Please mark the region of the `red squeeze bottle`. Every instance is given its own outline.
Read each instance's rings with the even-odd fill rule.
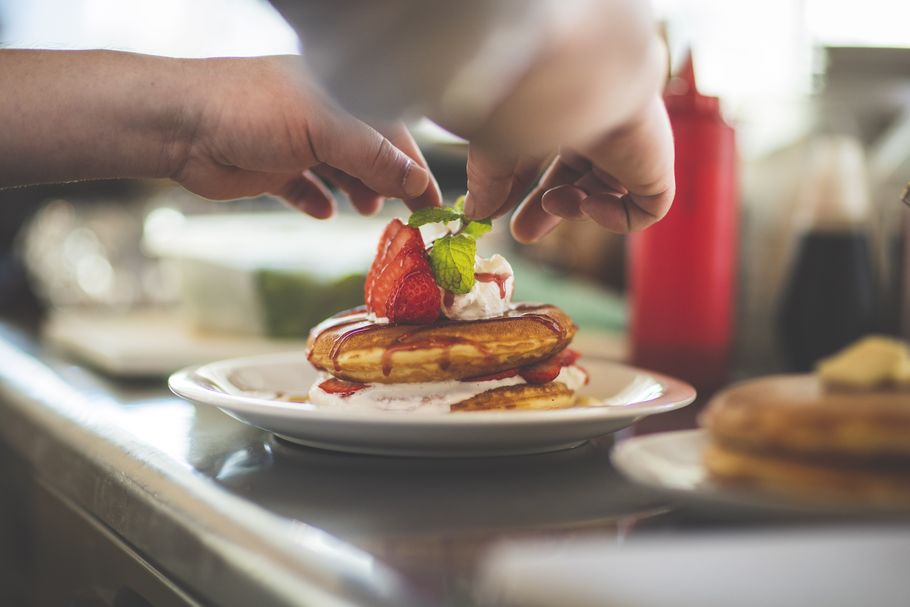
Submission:
[[[671,81],[665,100],[675,140],[676,196],[668,215],[655,225],[629,237],[630,325],[631,354],[634,364],[686,379],[702,391],[710,392],[723,384],[729,375],[732,344],[737,236],[737,202],[734,130],[721,117],[718,98],[700,94],[697,89],[691,54],[677,76]]]

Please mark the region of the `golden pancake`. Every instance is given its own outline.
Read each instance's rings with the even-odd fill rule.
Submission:
[[[713,437],[727,445],[753,451],[864,459],[910,458],[910,393],[904,391],[848,392],[827,390],[815,375],[788,375],[768,377],[740,383],[718,394],[711,402],[701,418],[701,422]]]
[[[428,325],[400,325],[378,324],[367,319],[365,313],[355,311],[332,318],[313,330],[309,342],[308,357],[313,366],[345,380],[367,383],[409,383],[459,380],[496,373],[537,362],[563,350],[575,336],[576,326],[564,312],[555,306],[520,306],[503,317],[474,321],[443,321]]]
[[[464,401],[452,405],[450,409],[453,412],[480,411],[515,410],[541,410],[567,408],[573,406],[576,401],[576,394],[561,382],[552,382],[544,384],[522,384],[497,388],[484,392]]]
[[[788,495],[894,507],[910,504],[910,460],[907,465],[875,466],[793,457],[787,457],[747,451],[715,442],[707,447],[703,455],[703,461],[713,480],[725,485],[759,489]]]

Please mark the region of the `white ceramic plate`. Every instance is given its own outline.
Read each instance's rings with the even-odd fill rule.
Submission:
[[[696,429],[651,434],[627,439],[616,445],[612,450],[611,459],[615,467],[631,480],[691,504],[711,509],[721,509],[733,513],[758,512],[762,514],[851,516],[871,513],[906,512],[906,507],[888,507],[778,495],[756,489],[723,487],[711,481],[701,459],[701,455],[709,440],[705,430]]]
[[[683,407],[695,399],[695,391],[691,386],[677,380],[615,363],[592,359],[583,361],[592,381],[580,392],[596,398],[600,404],[559,410],[440,413],[436,414],[381,411],[372,412],[346,411],[305,403],[286,402],[287,395],[306,395],[317,374],[301,351],[223,361],[186,369],[171,376],[168,384],[175,394],[199,404],[215,406],[236,419],[271,432],[287,440],[324,449],[371,454],[421,456],[477,456],[533,453],[569,448],[591,438],[614,432],[642,417]]]

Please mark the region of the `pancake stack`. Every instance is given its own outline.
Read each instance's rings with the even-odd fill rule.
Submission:
[[[427,409],[421,405],[432,404],[436,410],[463,411],[564,408],[576,404],[576,390],[588,380],[584,371],[575,364],[579,354],[568,348],[577,330],[568,314],[553,305],[510,304],[512,275],[468,274],[472,282],[493,284],[498,312],[471,321],[441,316],[446,301],[455,297],[438,278],[443,270],[452,273],[452,267],[442,269],[431,263],[430,256],[418,230],[395,219],[385,228],[366,281],[363,307],[338,314],[313,329],[308,344],[308,360],[322,374],[310,392],[310,400],[316,404],[408,410]],[[469,253],[469,268],[474,266],[474,252]],[[435,213],[458,213],[454,210],[436,209]],[[431,247],[440,247],[438,239]]]
[[[578,354],[567,348],[576,332],[576,327],[565,313],[555,306],[519,306],[503,317],[473,321],[440,321],[427,325],[398,325],[377,323],[369,318],[364,310],[355,310],[330,319],[323,328],[315,330],[310,339],[308,356],[312,365],[335,380],[322,388],[335,391],[354,390],[377,384],[402,384],[404,389],[411,385],[455,381],[468,383],[493,382],[514,378],[517,384],[486,389],[467,399],[451,405],[451,411],[473,411],[503,409],[545,409],[569,407],[576,403],[576,392],[565,383],[556,381],[564,367],[573,367]]]
[[[910,391],[893,381],[894,374],[878,365],[873,369],[864,365],[873,353],[868,342],[861,347],[867,352],[856,359],[852,355],[826,362],[817,374],[772,376],[738,384],[714,397],[700,420],[712,439],[703,456],[705,465],[713,479],[723,484],[758,488],[762,490],[810,498],[893,507],[910,507]]]

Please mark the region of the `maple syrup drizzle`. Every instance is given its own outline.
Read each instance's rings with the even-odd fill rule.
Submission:
[[[553,332],[562,341],[565,337],[566,332],[562,325],[555,319],[545,314],[523,313],[519,318],[526,318],[542,324]]]
[[[353,336],[368,333],[386,325],[376,323],[369,320],[354,322],[351,327],[346,330],[337,337],[330,351],[329,356],[336,373],[341,371],[338,361],[338,356],[343,345]]]
[[[519,303],[512,306],[512,311],[517,312],[525,312],[547,308],[552,307],[550,304],[532,303]]]
[[[498,286],[501,299],[506,299],[506,289],[505,284],[510,276],[509,274],[485,273],[475,273],[474,275],[476,280],[480,282],[495,282]]]
[[[319,336],[327,330],[354,323],[368,320],[369,316],[365,306],[358,306],[358,307],[340,312],[326,319],[311,329],[310,333],[314,338]]]
[[[565,338],[566,331],[556,319],[546,314],[532,312],[550,307],[546,304],[518,304],[502,316],[474,321],[462,321],[442,320],[430,325],[425,325],[406,330],[393,341],[382,354],[381,362],[384,375],[389,376],[392,368],[392,355],[396,352],[438,347],[442,349],[439,367],[444,370],[451,366],[450,350],[453,346],[460,344],[472,346],[486,358],[492,362],[492,354],[483,344],[469,338],[441,335],[429,336],[418,340],[420,333],[432,328],[437,328],[458,323],[492,323],[518,318],[526,318],[544,326],[558,337],[560,341]],[[331,317],[313,329],[316,338],[326,331],[340,328],[344,330],[334,339],[329,355],[336,373],[341,371],[337,356],[346,342],[353,337],[391,326],[370,320],[363,307],[347,311]]]

